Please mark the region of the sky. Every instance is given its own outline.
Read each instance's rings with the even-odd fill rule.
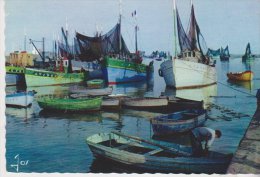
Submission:
[[[5,30],[5,54],[9,54],[11,51],[24,49],[24,33],[27,37],[26,47],[28,51],[32,51],[32,45],[28,43],[29,38],[36,40],[40,40],[45,36],[45,45],[47,51],[52,51],[53,47],[53,39],[61,39],[61,26],[65,27],[67,21],[71,44],[76,31],[86,35],[93,36],[96,30],[96,26],[105,33],[114,27],[118,21],[119,13],[119,0],[5,0],[5,21],[6,25]],[[215,49],[229,45],[230,53],[235,54],[244,54],[246,45],[250,41],[252,53],[260,53],[260,0],[193,0],[196,17],[202,33],[209,48]],[[122,0],[122,34],[129,49],[134,52],[134,29],[135,21],[131,14],[135,9],[137,13],[137,22],[139,27],[138,36],[138,45],[140,50],[145,51],[147,55],[156,50],[173,52],[174,47],[173,26],[173,0]],[[184,28],[186,29],[188,24],[191,5],[189,0],[176,0],[177,6]],[[36,43],[36,45],[40,50],[42,43]]]

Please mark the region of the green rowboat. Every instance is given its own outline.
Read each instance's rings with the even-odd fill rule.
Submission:
[[[61,111],[75,112],[82,111],[95,111],[100,110],[102,101],[102,97],[91,98],[79,99],[62,98],[58,98],[47,96],[37,97],[37,101],[40,107],[44,109],[54,110]]]
[[[100,79],[95,79],[87,81],[87,84],[88,88],[98,89],[99,88],[103,88],[104,86],[104,80]]]

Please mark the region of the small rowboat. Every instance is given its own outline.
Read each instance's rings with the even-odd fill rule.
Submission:
[[[115,98],[111,98],[107,97],[109,98],[103,98],[101,106],[102,109],[107,110],[119,110],[121,108],[120,99]]]
[[[37,98],[37,101],[40,107],[44,109],[51,110],[70,112],[87,111],[95,111],[100,110],[102,101],[102,97],[90,98],[80,99],[60,98],[53,97],[47,96],[42,96]]]
[[[22,92],[18,92],[6,94],[5,100],[6,106],[13,107],[27,107],[31,106],[34,98],[34,96],[36,92],[33,90],[34,91]]]
[[[194,100],[186,99],[178,97],[172,97],[174,98],[169,97],[168,100],[167,114],[169,112],[171,113],[176,111],[180,111],[194,109],[203,109],[204,105],[203,99],[202,101],[198,101]],[[162,98],[166,96],[161,96]]]
[[[216,173],[225,173],[225,172],[232,157],[230,154],[224,154],[216,152],[209,151],[208,155],[200,157],[191,157],[191,147],[186,147],[171,143],[170,146],[162,145],[162,142],[158,143],[137,137],[127,135],[117,132],[112,132],[110,133],[98,133],[86,138],[87,143],[94,156],[98,158],[104,158],[116,162],[123,167],[124,165],[127,169],[136,168],[151,172],[182,173],[205,173],[209,174]]]
[[[71,89],[70,92],[74,94],[69,95],[71,96],[69,97],[76,98],[84,97],[93,96],[106,96],[111,94],[113,90],[112,86],[107,88],[97,89]]]
[[[127,98],[122,99],[122,106],[126,108],[142,110],[150,110],[152,111],[163,108],[166,108],[168,104],[168,99],[166,98],[155,98],[151,97],[139,98],[131,98],[127,97]]]
[[[227,73],[227,75],[228,79],[236,81],[250,81],[252,80],[254,75],[252,71],[244,71],[246,72],[242,72],[232,73],[233,72]]]
[[[196,127],[201,126],[205,123],[206,119],[206,110],[192,110],[188,111],[185,111],[177,112],[167,115],[158,116],[151,119],[152,128],[155,135],[171,135],[171,134],[187,132]]]
[[[87,81],[87,86],[88,88],[97,89],[105,87],[104,86],[104,80],[100,79],[95,79]]]

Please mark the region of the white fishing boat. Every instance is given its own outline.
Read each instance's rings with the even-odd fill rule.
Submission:
[[[178,37],[180,49],[181,51],[179,55],[177,55],[177,39],[176,28],[174,28],[175,44],[175,57],[169,60],[164,61],[161,65],[159,71],[159,75],[164,78],[166,85],[178,89],[194,88],[206,86],[211,85],[216,83],[217,76],[216,71],[215,64],[206,54],[207,49],[201,48],[206,44],[202,35],[195,17],[193,4],[192,3],[189,30],[188,32],[185,32],[183,27],[174,1],[174,25],[175,27],[177,22]]]
[[[6,94],[6,96],[5,100],[6,106],[24,107],[27,107],[31,105],[33,101],[34,97],[34,96],[36,92],[33,90],[34,91],[22,92],[18,92],[10,93]]]

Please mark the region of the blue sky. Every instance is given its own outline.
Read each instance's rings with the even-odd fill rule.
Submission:
[[[53,36],[61,35],[60,28],[68,22],[70,35],[72,37],[75,31],[89,35],[93,35],[97,25],[105,32],[111,29],[118,21],[119,7],[119,0],[21,0],[5,0],[6,27],[5,32],[6,42],[5,40],[6,50],[6,54],[14,50],[22,50],[24,41],[24,30],[28,37],[40,41],[42,37],[46,37],[46,50],[52,50],[52,44]],[[244,53],[247,42],[250,42],[253,53],[260,53],[260,0],[192,0],[195,7],[195,14],[203,35],[209,48],[215,49],[228,44],[231,52],[237,54]],[[130,14],[135,10],[137,11],[137,19],[139,27],[139,36],[138,40],[139,48],[148,54],[155,50],[170,51],[172,54],[173,46],[173,15],[172,0],[122,0],[123,17],[122,22],[122,33],[130,50],[134,51],[134,20]],[[190,11],[190,0],[177,0],[177,5],[185,30],[187,27]],[[27,43],[27,49],[32,50],[32,46]],[[38,44],[40,49],[40,42]]]

